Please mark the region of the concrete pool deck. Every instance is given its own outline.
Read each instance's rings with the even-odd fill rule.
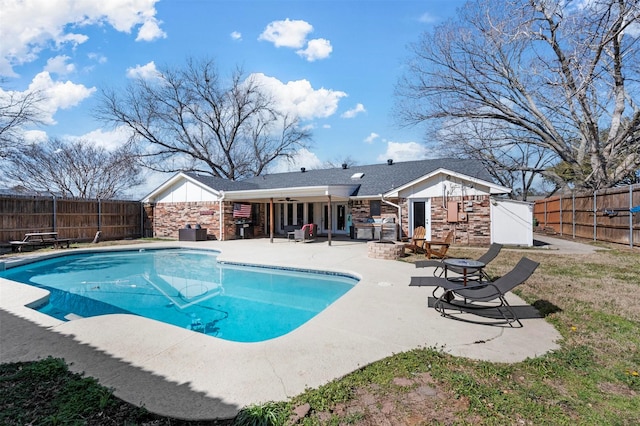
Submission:
[[[259,343],[230,342],[133,315],[112,315],[61,322],[24,306],[46,296],[42,290],[0,279],[0,362],[30,361],[51,356],[64,358],[73,370],[97,378],[102,385],[113,388],[116,396],[156,413],[181,419],[232,418],[243,406],[274,400],[285,400],[302,392],[308,387],[314,388],[387,356],[421,347],[436,347],[453,355],[498,362],[515,362],[540,355],[557,348],[558,332],[515,295],[509,294],[508,301],[523,313],[523,328],[498,327],[472,324],[444,318],[426,304],[432,289],[408,287],[411,275],[429,274],[430,270],[419,270],[409,263],[368,258],[366,243],[349,240],[332,242],[297,243],[282,239],[257,239],[229,241],[143,243],[134,247],[191,247],[221,250],[220,260],[257,264],[337,271],[357,275],[362,279],[354,288],[310,321],[287,335]],[[123,249],[127,246],[117,246],[110,249]],[[55,251],[64,254],[71,251]]]

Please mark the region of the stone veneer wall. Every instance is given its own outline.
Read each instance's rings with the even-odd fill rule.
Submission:
[[[367,243],[368,251],[368,257],[379,259],[392,260],[396,260],[401,257],[405,254],[405,243],[400,242],[386,243],[382,243],[375,241],[370,241]]]
[[[409,223],[409,204],[408,199],[402,199],[398,200],[398,204],[402,207],[402,216],[400,225],[401,233],[401,240],[406,239],[410,236]]]
[[[442,197],[436,197],[431,199],[431,218],[432,240],[443,240],[448,232],[453,229],[455,237],[454,244],[462,245],[481,246],[489,246],[491,237],[490,199],[488,195],[483,196],[454,197],[448,197],[446,201],[457,201],[459,206],[459,213],[466,213],[467,217],[467,221],[453,222],[447,222],[447,211],[443,206],[443,201]],[[467,202],[472,202],[472,212],[464,212]]]
[[[155,237],[162,238],[171,238],[178,239],[178,230],[188,224],[193,227],[198,224],[207,229],[208,239],[220,239],[219,230],[219,217],[218,212],[219,206],[219,202],[183,202],[181,203],[159,203],[154,205],[153,217],[153,233]]]
[[[209,237],[222,240],[235,239],[236,227],[233,217],[233,202],[223,202],[225,220],[223,234],[219,236],[218,202],[190,202],[188,203],[157,203],[149,216],[153,222],[153,236],[163,238],[178,238],[178,229],[182,228],[188,223],[192,225],[200,224],[203,228],[207,228]],[[432,239],[437,240],[444,239],[449,230],[455,230],[455,245],[486,246],[490,244],[491,234],[490,201],[489,195],[483,196],[448,197],[446,201],[459,201],[459,212],[464,212],[467,202],[471,202],[473,211],[467,213],[467,221],[447,222],[447,211],[443,206],[443,197],[435,197],[431,199],[431,219]],[[355,201],[351,209],[352,219],[354,225],[363,221],[370,216],[369,201]],[[401,226],[403,237],[409,234],[408,216],[409,204],[407,199],[392,201],[402,205],[403,216]],[[264,204],[260,204],[260,213],[258,217],[258,222],[253,224],[253,234],[249,237],[257,237],[264,236]],[[381,216],[392,216],[397,217],[397,211],[394,207],[383,204],[381,208]]]

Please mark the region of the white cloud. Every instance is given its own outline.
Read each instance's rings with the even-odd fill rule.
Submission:
[[[379,134],[373,132],[363,140],[365,142],[369,144],[373,143],[375,140],[379,138]]]
[[[42,99],[37,105],[39,115],[38,118],[44,125],[57,124],[53,117],[59,109],[67,109],[76,106],[85,99],[91,96],[96,90],[96,88],[89,88],[80,84],[75,84],[70,81],[62,82],[53,80],[48,71],[43,71],[35,76],[27,89],[23,92],[15,91],[6,91],[0,88],[0,99],[5,99],[13,96],[17,98],[22,98],[26,93],[37,92]],[[31,133],[24,136],[35,137],[39,137],[40,133]]]
[[[241,33],[237,31],[233,31],[230,35],[233,40],[240,41],[242,40],[242,35]]]
[[[45,124],[55,124],[53,117],[58,109],[67,109],[77,105],[85,99],[89,97],[96,91],[96,87],[88,88],[81,84],[76,84],[70,81],[62,82],[52,80],[50,74],[45,71],[36,75],[29,86],[28,91],[41,91],[45,98],[39,105],[42,115],[42,119]]]
[[[330,40],[322,38],[312,39],[307,42],[307,37],[313,30],[313,26],[307,22],[302,20],[291,20],[287,18],[283,21],[274,21],[268,24],[264,31],[260,35],[258,40],[263,40],[271,42],[277,47],[286,47],[296,49],[296,53],[310,62],[329,57],[333,50]]]
[[[427,12],[425,12],[418,18],[419,22],[424,23],[433,23],[437,21],[438,20],[437,17],[436,17],[431,14]]]
[[[136,37],[136,41],[152,41],[161,38],[166,38],[167,36],[165,32],[161,30],[159,25],[162,21],[158,21],[154,18],[150,18],[143,23],[138,32],[138,36]]]
[[[46,132],[41,130],[27,130],[22,133],[22,135],[24,139],[27,143],[39,143],[47,140],[48,136]]]
[[[148,41],[167,36],[159,27],[159,23],[155,17],[155,4],[157,0],[71,1],[30,0],[0,0],[0,7],[3,17],[0,33],[0,75],[14,76],[13,66],[34,61],[44,50],[52,47],[57,48],[67,45],[75,46],[88,41],[88,36],[71,30],[79,31],[83,26],[108,24],[120,32],[130,33],[135,27],[139,27],[136,40]]]
[[[312,62],[316,60],[328,58],[331,53],[333,49],[329,40],[320,38],[318,39],[314,39],[309,41],[306,48],[296,51],[296,53],[306,59],[307,61]]]
[[[640,37],[640,23],[636,22],[632,23],[626,28],[625,33],[629,35],[634,38],[636,38]]]
[[[268,24],[264,31],[260,35],[258,40],[263,40],[271,42],[277,47],[302,48],[305,43],[307,35],[313,31],[313,27],[308,22],[301,20],[291,20],[287,18],[283,21],[274,21]]]
[[[340,98],[347,96],[345,92],[322,88],[314,90],[309,81],[305,80],[290,81],[285,84],[276,78],[267,76],[261,73],[251,74],[250,78],[254,78],[266,89],[271,93],[281,109],[289,113],[297,115],[302,119],[310,119],[331,116],[336,112]]]
[[[354,118],[357,114],[366,112],[366,109],[365,109],[363,104],[359,103],[355,106],[355,107],[347,111],[340,116],[343,118]]]
[[[126,74],[128,78],[150,80],[158,78],[159,74],[156,68],[154,61],[152,61],[144,65],[137,65],[134,67],[128,68]]]
[[[99,64],[103,64],[107,62],[107,57],[101,54],[97,53],[89,53],[88,56],[88,58],[99,63]]]
[[[97,129],[79,136],[66,135],[65,139],[73,141],[85,141],[104,148],[108,150],[113,150],[118,148],[125,144],[129,139],[131,135],[131,131],[127,128],[123,126],[119,126],[112,130],[106,131],[102,129]]]
[[[306,149],[301,149],[294,154],[292,159],[281,158],[276,161],[269,171],[271,173],[280,173],[298,171],[303,167],[308,170],[321,168],[323,165],[322,161],[313,153]]]
[[[427,158],[427,149],[425,145],[414,142],[408,142],[404,143],[396,142],[387,142],[387,149],[385,153],[378,156],[377,161],[385,161],[388,159],[392,159],[395,161],[409,161],[423,159]]]
[[[329,124],[325,124],[321,127],[324,129],[330,129],[331,127],[331,125]]]
[[[64,75],[75,72],[76,68],[74,64],[66,63],[71,57],[64,55],[60,55],[48,59],[47,63],[44,70],[50,73],[54,73],[60,75]]]

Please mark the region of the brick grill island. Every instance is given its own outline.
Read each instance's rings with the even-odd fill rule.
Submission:
[[[372,258],[390,260],[396,260],[404,255],[405,251],[405,244],[401,242],[389,241],[370,241],[367,243],[368,249],[368,257]]]

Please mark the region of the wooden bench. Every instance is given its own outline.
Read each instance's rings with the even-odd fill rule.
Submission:
[[[24,239],[21,241],[9,241],[13,252],[22,252],[24,247],[32,247],[36,248],[52,246],[57,249],[66,244],[66,248],[69,248],[70,244],[70,239],[59,239],[56,232],[42,232],[38,233],[26,233]]]

